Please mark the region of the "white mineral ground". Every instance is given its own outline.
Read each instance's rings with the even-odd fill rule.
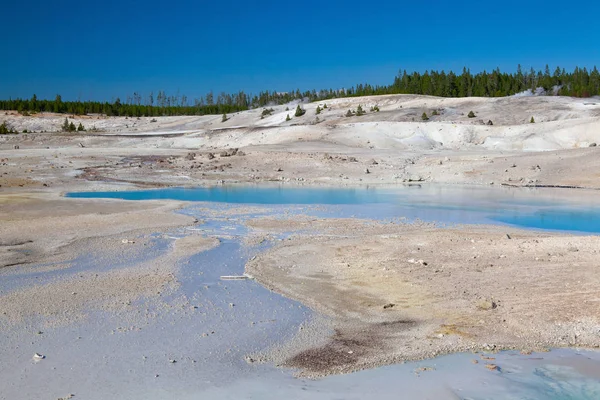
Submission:
[[[13,112],[0,112],[0,122],[32,133],[0,136],[0,273],[8,276],[29,271],[72,268],[69,261],[98,249],[109,250],[115,260],[147,253],[151,234],[194,224],[194,218],[173,212],[183,205],[175,201],[134,202],[63,198],[68,191],[117,190],[150,187],[276,182],[291,186],[390,186],[417,181],[423,184],[553,186],[600,189],[600,100],[553,97],[443,99],[423,96],[398,95],[333,100],[305,105],[306,115],[286,121],[286,106],[273,106],[273,114],[261,119],[261,109],[231,114],[224,124],[219,116],[141,118],[72,116],[74,124],[82,123],[89,131],[70,134],[57,132],[66,116],[46,114],[23,117]],[[274,219],[259,217],[247,222],[250,242],[285,231],[298,231],[294,236],[248,262],[247,269],[259,282],[330,317],[336,333],[316,347],[305,349],[278,362],[299,368],[307,375],[317,376],[489,346],[530,350],[566,346],[598,347],[600,343],[600,279],[598,259],[599,237],[518,230],[495,226],[468,226],[441,228],[423,224],[387,224],[349,219]],[[140,297],[150,299],[159,292],[176,289],[176,263],[219,243],[214,237],[195,237],[177,240],[171,250],[157,258],[122,269],[15,288],[4,288],[0,293],[0,327],[14,327],[31,316],[58,315],[57,324],[78,323],[90,304],[109,310]],[[360,105],[366,110],[377,103],[381,112],[346,118],[346,111]],[[575,199],[586,190],[564,189],[565,197]],[[326,103],[329,107],[316,117],[315,108]],[[431,117],[426,123],[420,120],[423,111]],[[300,232],[308,226],[312,233]]]

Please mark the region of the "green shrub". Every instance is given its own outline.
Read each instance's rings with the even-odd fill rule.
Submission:
[[[77,126],[77,131],[85,131],[85,129],[83,125],[81,124],[83,123],[79,123],[78,128]]]
[[[261,116],[262,114],[262,118],[263,117],[270,115],[275,111],[271,108],[269,109],[263,109]]]
[[[225,112],[222,117],[222,122],[226,122],[228,119],[227,115]]]
[[[345,115],[347,117],[352,117],[354,114],[354,112],[350,110],[349,109]]]
[[[432,113],[432,116],[437,116],[439,115],[438,111],[434,109]]]
[[[470,111],[468,115],[468,118],[475,118],[476,116],[474,112],[472,111]]]
[[[298,117],[299,117],[305,114],[306,111],[298,105],[297,106],[295,113],[295,116]]]
[[[318,107],[317,105],[316,112],[317,115],[321,113],[321,109],[319,105]]]
[[[535,123],[534,117],[532,116],[530,120],[530,123]]]
[[[290,121],[291,119],[289,115],[290,114],[287,114],[286,119],[286,121]]]
[[[356,114],[357,116],[361,116],[365,114],[365,112],[360,104],[359,104],[357,108]]]
[[[426,113],[427,112],[423,112],[422,117],[421,117],[423,121],[425,121],[429,120],[429,118]]]

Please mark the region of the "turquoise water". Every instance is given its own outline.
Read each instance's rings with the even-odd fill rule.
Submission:
[[[72,198],[102,198],[132,200],[178,200],[182,201],[269,205],[335,205],[339,216],[347,216],[381,218],[401,217],[455,224],[502,224],[534,229],[568,231],[586,233],[600,233],[600,194],[595,192],[546,189],[534,189],[431,186],[416,185],[391,189],[369,188],[307,188],[276,186],[225,186],[190,188],[172,188],[132,191],[92,192],[74,192],[66,195]]]
[[[383,203],[394,199],[390,194],[372,189],[363,188],[353,189],[323,188],[291,188],[279,186],[272,187],[250,186],[218,186],[214,187],[182,188],[172,188],[132,191],[108,192],[78,192],[68,193],[66,197],[81,198],[106,198],[130,200],[159,200],[164,199],[186,201],[234,203],[241,204],[264,204],[268,205],[281,204],[324,204],[329,205]]]

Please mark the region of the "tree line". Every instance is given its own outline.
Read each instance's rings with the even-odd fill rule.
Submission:
[[[87,101],[63,101],[61,96],[57,95],[54,100],[39,100],[35,94],[29,99],[20,99],[0,100],[0,109],[18,111],[22,113],[39,112],[49,112],[82,115],[87,114],[103,114],[109,116],[127,116],[131,117],[156,116],[227,114],[254,108],[287,103],[294,101],[319,101],[342,97],[350,97],[391,94],[414,94],[444,97],[500,97],[513,95],[529,90],[551,95],[586,97],[600,95],[600,74],[596,66],[592,70],[576,67],[570,72],[557,67],[552,73],[547,65],[543,72],[532,69],[524,72],[519,64],[516,72],[504,73],[497,69],[490,72],[485,71],[474,74],[466,68],[459,74],[453,72],[437,71],[413,72],[401,71],[389,85],[358,84],[348,89],[329,89],[306,91],[302,92],[298,89],[288,92],[264,91],[252,96],[241,91],[234,94],[219,93],[216,97],[212,91],[191,101],[184,95],[169,96],[163,91],[143,96],[136,92],[122,101],[118,98],[111,102]]]

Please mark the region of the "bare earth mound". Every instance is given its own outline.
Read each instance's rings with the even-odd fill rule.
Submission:
[[[342,220],[329,221],[331,230],[348,237],[332,239],[328,236],[296,237],[248,263],[247,271],[265,285],[285,295],[298,300],[334,318],[335,333],[324,347],[302,351],[288,360],[286,365],[300,368],[309,376],[352,371],[377,365],[431,357],[452,351],[515,349],[527,351],[562,346],[600,347],[600,299],[597,260],[600,238],[541,234],[511,230],[510,239],[502,228],[484,227],[464,229],[442,229],[424,226],[396,225],[358,227],[353,223],[350,229]]]

